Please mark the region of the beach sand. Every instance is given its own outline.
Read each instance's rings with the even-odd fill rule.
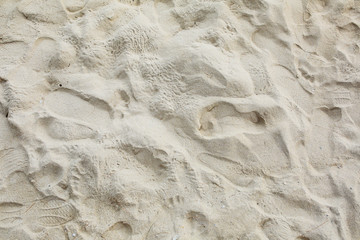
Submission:
[[[0,0],[0,240],[83,240],[309,240],[360,240],[360,1],[349,0],[17,0]]]

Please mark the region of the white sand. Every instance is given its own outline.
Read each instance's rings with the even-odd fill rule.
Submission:
[[[57,240],[84,239],[129,240],[196,240],[261,240],[356,240],[360,237],[360,0],[73,0],[0,0],[0,240],[27,239]]]

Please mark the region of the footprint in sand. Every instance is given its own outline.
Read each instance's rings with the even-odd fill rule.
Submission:
[[[117,222],[114,224],[108,229],[105,232],[102,236],[105,240],[114,240],[119,239],[124,240],[128,240],[132,239],[132,229],[130,225],[124,222]]]
[[[28,20],[36,22],[58,23],[60,24],[66,22],[66,15],[59,0],[50,0],[46,1],[38,0],[23,0],[21,3],[17,5],[17,10]]]
[[[55,197],[48,197],[41,200],[39,200],[33,203],[22,204],[11,202],[6,202],[0,203],[0,227],[5,228],[9,228],[17,226],[21,224],[30,225],[38,225],[48,227],[58,226],[70,221],[75,217],[75,209],[71,205],[67,203],[63,200]]]
[[[170,214],[162,214],[160,213],[156,219],[153,227],[148,235],[149,239],[161,239],[159,238],[161,235],[162,239],[167,239],[171,235],[173,240],[177,236],[175,239],[192,239],[196,240],[201,239],[206,239],[211,231],[210,224],[208,217],[201,211],[192,209],[188,209],[189,203],[188,204],[189,199],[185,199],[184,196],[176,195],[166,200],[166,208],[170,209]],[[170,221],[172,226],[171,230],[167,225],[168,225]]]
[[[22,147],[18,146],[19,147],[14,147],[1,150],[0,151],[0,182],[4,181],[11,173],[19,171],[26,172],[27,172],[29,166],[27,153],[26,152]]]
[[[128,150],[132,156],[134,156],[137,162],[140,163],[141,167],[144,171],[143,173],[151,179],[153,179],[157,181],[162,181],[168,177],[168,172],[171,167],[169,162],[165,161],[167,160],[167,155],[166,153],[161,151],[162,150],[156,150],[152,151],[146,148],[141,148],[133,147],[133,146],[128,148]]]
[[[24,224],[30,226],[40,226],[47,227],[58,226],[70,221],[75,218],[76,213],[75,209],[72,205],[61,199],[53,196],[43,197],[41,193],[31,184],[25,174],[20,172],[16,172],[9,177],[6,186],[0,190],[0,228],[9,228]],[[23,186],[20,188],[17,186]]]
[[[46,71],[48,67],[49,63],[51,59],[54,55],[54,49],[57,49],[57,44],[55,39],[48,37],[41,37],[37,39],[36,39],[33,45],[31,50],[27,53],[27,56],[26,61],[28,66],[32,69],[36,71]],[[28,80],[24,75],[25,79],[22,81],[27,82]]]
[[[9,110],[7,109],[2,109],[1,103],[0,105],[0,151],[7,149],[13,148],[18,145],[16,137],[14,136],[17,132],[17,128],[16,130],[9,122],[8,119],[10,116]],[[0,95],[4,93],[2,92],[1,91],[1,84],[0,86]],[[1,152],[0,155],[1,157]]]
[[[64,171],[62,167],[56,163],[55,162],[51,162],[44,166],[38,171],[31,175],[32,179],[34,179],[34,185],[40,190],[45,190],[49,188],[50,187],[57,185],[62,179],[64,175]]]
[[[97,194],[98,182],[98,171],[92,160],[88,159],[82,159],[75,163],[72,167],[70,173],[69,182],[71,189],[72,194],[76,197],[86,197]]]
[[[184,213],[184,215],[175,217],[174,221],[176,232],[176,234],[180,237],[184,239],[207,239],[208,235],[211,230],[209,227],[210,223],[206,216],[202,213],[198,211],[194,211],[190,210]]]
[[[45,105],[47,106],[48,110],[61,116],[80,121],[91,125],[95,127],[107,127],[111,126],[110,110],[108,105],[102,101],[95,98],[84,99],[70,92],[66,91],[59,90],[51,93],[45,98]]]
[[[62,0],[63,5],[66,11],[70,12],[71,13],[77,12],[83,9],[84,9],[88,2],[88,0]]]
[[[206,216],[200,212],[194,211],[189,211],[186,215],[186,221],[190,231],[191,235],[196,236],[206,236],[208,232],[209,222]]]
[[[52,138],[55,139],[69,141],[71,140],[90,139],[94,138],[96,135],[96,131],[89,127],[83,124],[78,123],[64,119],[60,119],[53,117],[47,117],[39,120],[39,126],[41,129],[45,129],[47,135]]]
[[[14,135],[13,129],[11,127],[5,116],[0,116],[0,187],[5,183],[8,177],[14,173],[19,172],[24,173],[28,173],[29,163],[28,155],[24,147],[15,143],[16,138]],[[0,196],[0,203],[2,198],[4,196]]]
[[[0,76],[5,76],[13,69],[17,66],[22,63],[22,58],[24,57],[26,50],[27,52],[28,47],[26,43],[19,41],[12,41],[14,42],[5,43],[1,43],[0,46]]]
[[[225,102],[218,102],[205,107],[202,111],[199,121],[200,125],[199,130],[202,135],[209,137],[225,136],[229,136],[238,134],[242,132],[246,132],[255,133],[263,131],[265,126],[265,121],[263,116],[258,112],[254,110],[249,110],[239,111],[233,104]]]
[[[258,162],[253,163],[252,166],[226,158],[205,153],[198,154],[198,160],[203,164],[213,170],[227,179],[234,184],[240,186],[244,185],[244,181],[246,183],[248,179],[253,178],[253,176],[260,175],[261,173],[261,164]]]

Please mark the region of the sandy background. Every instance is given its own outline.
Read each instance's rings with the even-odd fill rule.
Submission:
[[[338,240],[360,240],[360,1],[342,0],[86,0],[0,0],[0,240],[52,239],[163,240],[233,240]]]

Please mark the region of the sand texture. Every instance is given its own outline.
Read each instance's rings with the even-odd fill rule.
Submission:
[[[0,0],[0,240],[249,240],[360,240],[360,0]]]

